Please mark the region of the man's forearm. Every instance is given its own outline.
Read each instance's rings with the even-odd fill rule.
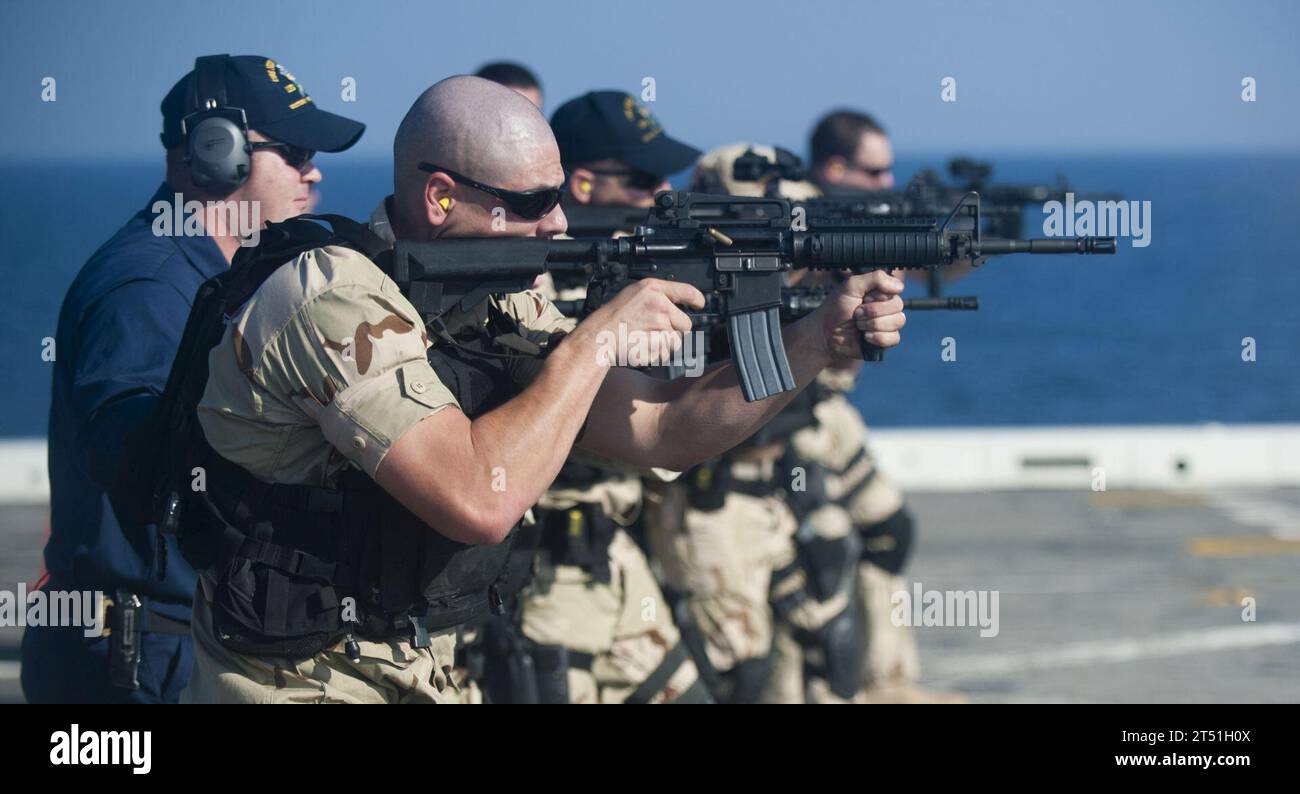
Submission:
[[[729,362],[708,372],[701,378],[683,379],[680,394],[666,404],[661,427],[660,446],[689,459],[689,465],[714,457],[742,442],[770,421],[833,360],[813,317],[807,317],[784,328],[783,335],[796,388],[765,399],[749,402],[745,401],[734,364]]]
[[[583,422],[591,402],[607,372],[581,334],[574,334],[551,353],[533,382],[517,397],[472,420],[459,411],[438,412],[413,426],[391,448],[375,472],[376,482],[443,535],[463,543],[499,543],[522,514],[535,503],[557,475]]]
[[[559,472],[580,430],[608,369],[598,363],[594,348],[584,334],[573,334],[553,351],[532,383],[520,394],[500,407],[473,420],[470,427],[471,442],[476,459],[489,471],[499,467],[506,472],[520,514],[537,501]]]

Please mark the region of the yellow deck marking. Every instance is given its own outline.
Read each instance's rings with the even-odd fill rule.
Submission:
[[[1300,540],[1286,540],[1268,535],[1239,535],[1222,537],[1194,537],[1189,544],[1189,550],[1192,555],[1202,557],[1230,557],[1275,556],[1291,554],[1300,554]]]
[[[1089,496],[1089,502],[1092,507],[1102,509],[1162,509],[1204,506],[1207,502],[1203,494],[1187,492],[1148,490],[1118,490],[1093,492]]]

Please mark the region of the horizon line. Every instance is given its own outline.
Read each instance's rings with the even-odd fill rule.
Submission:
[[[897,149],[897,160],[906,161],[967,155],[991,156],[1010,159],[1062,158],[1069,159],[1087,159],[1113,157],[1187,158],[1207,155],[1247,157],[1300,157],[1300,147],[1286,147],[1250,149],[1223,147],[1156,149],[1139,146],[1129,148],[1083,149],[1056,148],[1052,149],[1027,149],[1023,147],[1011,147],[1004,149],[968,146],[960,147]],[[18,154],[0,153],[0,166],[49,164],[54,163],[82,163],[163,164],[163,158],[138,151],[119,155],[96,153],[84,155],[70,154]],[[343,158],[355,163],[391,163],[391,155],[383,152],[357,152]]]

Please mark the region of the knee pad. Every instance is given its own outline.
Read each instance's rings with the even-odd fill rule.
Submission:
[[[851,698],[861,689],[863,681],[863,667],[866,649],[866,626],[855,605],[851,603],[849,607],[842,611],[815,632],[797,632],[796,637],[805,648],[819,651],[820,661],[805,661],[805,676],[824,678],[834,694],[845,699]]]
[[[856,575],[856,564],[862,553],[862,541],[854,532],[839,538],[825,538],[817,535],[806,522],[801,527],[795,538],[797,558],[805,574],[807,591],[816,601],[827,601],[838,593],[848,591]]]

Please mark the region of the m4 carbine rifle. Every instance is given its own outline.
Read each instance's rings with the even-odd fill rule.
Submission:
[[[619,233],[626,233],[644,224],[651,210],[646,208],[636,208],[613,206],[599,206],[575,204],[564,208],[568,223],[568,235],[575,237],[607,237]]]
[[[968,192],[979,192],[982,201],[981,216],[985,224],[984,231],[995,236],[1014,238],[1022,234],[1024,210],[1051,200],[1064,201],[1067,193],[1074,192],[1077,199],[1119,200],[1118,193],[1080,193],[1074,190],[1059,171],[1054,185],[998,183],[992,180],[993,164],[963,156],[950,159],[946,167],[953,181],[947,183],[934,168],[922,170],[898,191],[835,190],[822,197],[802,201],[813,216],[829,219],[853,219],[883,215],[914,217],[942,216]],[[751,148],[734,161],[732,169],[735,181],[764,183],[771,196],[779,187],[778,180],[802,181],[808,179],[808,170],[797,155],[775,146],[775,158],[768,158]]]
[[[584,312],[593,312],[634,280],[655,278],[692,284],[706,296],[706,308],[692,319],[724,321],[732,357],[745,398],[752,401],[795,388],[781,333],[784,276],[791,269],[804,268],[860,273],[881,269],[937,269],[958,262],[980,263],[988,256],[1002,254],[1114,253],[1114,237],[1015,240],[982,237],[980,231],[978,194],[966,195],[940,223],[932,219],[885,218],[792,228],[789,203],[781,199],[719,196],[666,191],[657,195],[651,218],[632,236],[611,239],[457,238],[425,242],[397,241],[390,274],[428,323],[456,308],[468,310],[492,294],[526,290],[541,272],[582,270],[590,275]],[[882,349],[863,343],[864,360],[881,361]],[[961,215],[973,220],[968,229],[955,228]]]

